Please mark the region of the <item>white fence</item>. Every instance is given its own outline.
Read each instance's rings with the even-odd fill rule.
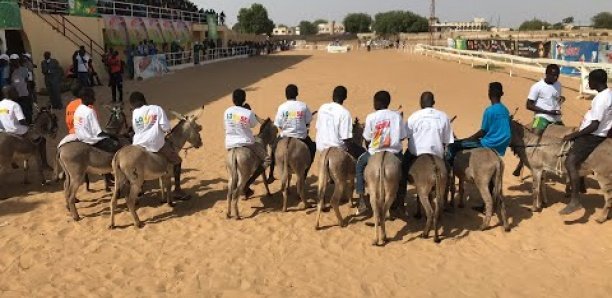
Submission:
[[[588,95],[595,95],[597,91],[591,90],[588,86],[588,74],[591,70],[598,69],[605,69],[612,77],[612,64],[579,62],[567,61],[552,59],[534,59],[511,55],[477,51],[461,50],[445,47],[419,44],[415,47],[414,52],[429,56],[437,57],[441,59],[455,60],[461,63],[471,64],[472,67],[479,65],[485,65],[488,71],[494,66],[507,67],[511,77],[517,69],[544,74],[547,64],[558,64],[559,66],[572,67],[579,69],[581,73],[580,80],[579,92],[581,96]]]

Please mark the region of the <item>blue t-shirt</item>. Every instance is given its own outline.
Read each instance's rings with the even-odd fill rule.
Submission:
[[[507,108],[502,103],[495,103],[487,108],[484,112],[481,129],[485,132],[485,136],[480,141],[483,147],[490,148],[496,151],[500,156],[504,155],[511,139],[510,114]]]

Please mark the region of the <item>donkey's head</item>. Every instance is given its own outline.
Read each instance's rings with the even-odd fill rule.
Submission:
[[[353,123],[353,138],[352,138],[354,143],[362,147],[364,142],[363,137],[364,125],[360,122],[358,118],[356,117]]]
[[[49,136],[47,137],[55,138],[57,133],[58,127],[58,120],[55,114],[52,113],[49,107],[36,107],[36,116],[33,122],[32,126],[34,130],[44,136]]]
[[[104,105],[104,108],[110,112],[110,116],[105,128],[108,131],[115,134],[120,134],[122,129],[127,127],[127,119],[125,114],[123,110],[123,103],[115,103],[111,105]]]
[[[276,138],[278,133],[278,129],[274,126],[270,118],[266,118],[261,124],[260,129],[258,136],[260,138],[264,145],[271,145],[274,141]]]
[[[179,134],[185,141],[189,143],[195,148],[200,148],[203,144],[203,142],[200,133],[203,127],[196,122],[203,109],[203,107],[198,114],[194,115],[184,115],[174,111],[170,110],[169,112],[181,121],[172,129],[172,134]]]

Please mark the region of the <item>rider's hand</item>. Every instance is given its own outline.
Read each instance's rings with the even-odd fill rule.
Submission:
[[[569,134],[563,137],[563,141],[565,142],[572,141],[575,137],[573,133]]]

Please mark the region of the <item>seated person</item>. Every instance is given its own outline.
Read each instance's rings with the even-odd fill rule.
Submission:
[[[120,148],[120,144],[117,139],[103,132],[99,124],[96,113],[92,107],[96,100],[94,90],[90,87],[86,87],[81,90],[80,95],[82,102],[82,104],[78,106],[74,113],[74,129],[76,137],[80,141],[91,145],[103,151],[110,153],[116,153]]]

